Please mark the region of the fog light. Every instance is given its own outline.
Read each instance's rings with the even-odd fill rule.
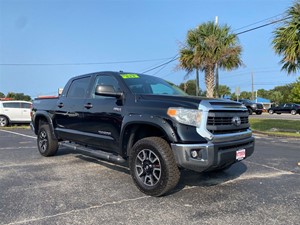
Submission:
[[[198,152],[196,150],[192,150],[191,153],[192,158],[197,158],[198,156]]]

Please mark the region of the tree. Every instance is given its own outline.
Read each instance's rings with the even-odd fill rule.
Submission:
[[[291,91],[293,88],[295,83],[290,83],[292,84],[288,84],[283,86],[277,86],[271,90],[270,91],[271,95],[270,93],[270,100],[272,100],[273,96],[274,98],[273,92],[279,92],[281,94],[282,98],[280,99],[281,98],[276,98],[277,103],[281,103],[290,102],[291,100]]]
[[[257,92],[257,96],[267,99],[269,99],[269,95],[270,95],[269,91],[268,91],[264,89],[258,89]]]
[[[252,95],[252,93],[251,92],[243,91],[240,93],[240,97],[238,98],[243,99],[251,99]]]
[[[219,96],[230,95],[231,94],[231,90],[228,86],[224,85],[219,85]]]
[[[187,35],[186,44],[183,48],[180,49],[179,67],[187,71],[187,75],[191,74],[192,72],[196,70],[196,79],[197,83],[196,86],[199,87],[199,76],[198,74],[199,70],[205,72],[205,81],[207,94],[206,97],[213,97],[215,78],[214,70],[217,63],[220,69],[232,70],[242,65],[241,54],[242,49],[240,45],[238,45],[238,39],[236,35],[231,33],[230,27],[226,25],[222,26],[215,25],[215,22],[208,22],[202,24],[193,30],[189,30]]]
[[[189,49],[184,48],[180,50],[180,57],[179,61],[180,61],[179,67],[183,68],[187,73],[185,77],[186,78],[188,78],[195,69],[196,71],[196,89],[195,87],[196,92],[196,95],[197,97],[200,89],[199,86],[199,70],[198,66],[194,64],[194,60],[193,51]]]
[[[282,103],[283,99],[284,99],[282,94],[278,91],[273,91],[270,96],[271,103],[272,102],[277,104]]]
[[[5,97],[4,93],[0,92],[0,98],[5,98]]]
[[[6,97],[9,98],[11,98],[15,100],[18,100],[31,101],[31,97],[28,95],[24,95],[24,93],[19,93],[9,92]]]
[[[290,96],[291,102],[300,103],[300,78],[299,76],[297,80],[295,84],[294,82],[293,88],[291,90],[291,98]]]
[[[286,19],[281,27],[276,28],[274,32],[274,38],[272,42],[275,52],[283,57],[280,62],[282,64],[282,70],[286,70],[288,74],[295,73],[300,70],[300,0],[297,0],[286,12]]]
[[[183,83],[180,84],[179,87],[181,89],[187,93],[187,94],[191,95],[200,96],[198,95],[202,96],[203,94],[203,92],[199,91],[197,95],[196,88],[196,80],[188,80],[187,82]]]
[[[180,86],[180,88],[188,94],[191,95],[197,95],[196,88],[196,80],[189,80],[185,83],[181,83]]]

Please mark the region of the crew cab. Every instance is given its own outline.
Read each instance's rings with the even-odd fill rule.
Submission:
[[[192,170],[200,172],[227,169],[233,164],[250,156],[254,150],[254,139],[249,125],[247,108],[240,103],[226,100],[203,98],[189,96],[174,85],[157,77],[142,74],[118,72],[97,72],[71,78],[64,88],[60,97],[45,99],[35,99],[33,103],[32,127],[37,137],[37,144],[39,152],[44,156],[54,156],[60,145],[70,147],[80,152],[117,163],[128,163],[131,175],[135,184],[143,193],[154,196],[161,196],[172,190],[178,183],[180,176],[180,168]]]

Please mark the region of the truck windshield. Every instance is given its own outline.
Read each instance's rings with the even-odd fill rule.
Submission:
[[[189,94],[187,94],[175,85],[160,78],[147,75],[133,74],[121,74],[121,76],[126,84],[128,86],[132,93],[137,94],[144,94],[163,95],[183,95],[185,96]]]

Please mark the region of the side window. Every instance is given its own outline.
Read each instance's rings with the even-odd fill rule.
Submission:
[[[21,107],[20,103],[14,102],[6,102],[8,103],[3,103],[3,107],[6,108],[21,108]]]
[[[67,96],[69,98],[84,98],[87,92],[90,79],[90,77],[83,77],[85,78],[80,78],[72,81],[72,82],[68,91]]]
[[[30,103],[22,103],[22,108],[28,108],[28,109],[32,108]]]
[[[112,76],[100,75],[96,77],[95,84],[93,90],[92,97],[95,98],[106,98],[108,97],[100,96],[95,95],[96,87],[99,85],[108,85],[113,87],[116,92],[122,91],[121,90],[118,81],[113,77]]]

